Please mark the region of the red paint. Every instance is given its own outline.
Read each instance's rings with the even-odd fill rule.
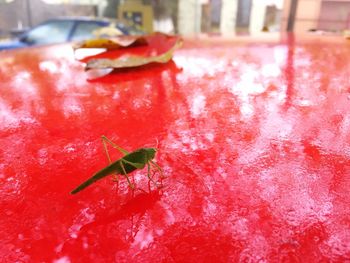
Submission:
[[[174,63],[125,71],[88,82],[82,64],[74,60],[72,50],[66,45],[5,52],[0,53],[0,211],[0,255],[3,262],[114,262],[260,262],[342,262],[350,258],[350,159],[349,69],[350,51],[348,43],[302,43],[297,40],[291,43],[263,44],[243,44],[206,42],[201,44],[187,41],[185,47],[175,53]],[[158,163],[164,168],[163,191],[152,190],[149,194],[139,190],[132,193],[122,179],[118,189],[109,177],[73,196],[68,192],[107,163],[100,140],[102,134],[129,150],[159,144]],[[146,171],[134,173],[137,186],[149,192]]]

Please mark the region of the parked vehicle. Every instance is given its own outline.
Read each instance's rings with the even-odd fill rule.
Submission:
[[[135,34],[139,34],[143,33],[136,29],[114,20],[99,18],[84,18],[80,17],[78,18],[59,18],[46,21],[36,26],[20,35],[16,38],[0,42],[0,50],[18,48],[38,45],[42,45],[67,42],[84,40],[89,38],[94,37],[94,31],[106,27],[112,27],[116,30],[125,35]]]

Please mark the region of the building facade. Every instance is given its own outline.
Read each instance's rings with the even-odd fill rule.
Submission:
[[[299,33],[306,32],[310,30],[342,31],[343,30],[350,29],[350,1],[348,0],[337,1],[333,0],[298,0],[295,22],[294,27],[294,32]],[[292,0],[285,0],[284,5],[282,19],[282,28],[285,29],[286,28]]]

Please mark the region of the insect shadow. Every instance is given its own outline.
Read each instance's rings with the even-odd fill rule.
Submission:
[[[94,228],[100,225],[106,225],[110,223],[113,223],[119,220],[126,219],[130,218],[134,216],[140,216],[144,215],[147,211],[153,207],[157,201],[159,201],[162,195],[162,190],[158,189],[150,192],[143,192],[139,194],[132,198],[118,209],[113,209],[107,214],[109,215],[104,215],[94,221],[83,226],[81,229],[83,231],[87,230],[91,228]]]
[[[77,254],[77,250],[81,249],[80,253],[84,253],[87,251],[78,245],[86,242],[86,240],[91,238],[96,241],[96,236],[104,235],[107,236],[110,234],[111,228],[119,228],[118,232],[121,231],[126,233],[125,240],[121,235],[109,238],[115,242],[125,242],[132,243],[138,233],[144,217],[146,213],[150,210],[160,201],[163,194],[163,190],[157,189],[150,192],[143,191],[143,192],[137,194],[124,204],[118,207],[112,207],[109,209],[101,209],[101,213],[95,213],[95,220],[80,227],[75,238],[66,240],[63,244],[61,249],[62,253],[69,253],[70,250]],[[120,223],[129,220],[129,226]]]

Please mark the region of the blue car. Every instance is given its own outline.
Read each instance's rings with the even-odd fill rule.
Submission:
[[[94,37],[93,32],[101,28],[108,27],[112,27],[121,32],[119,33],[124,35],[137,34],[143,33],[131,27],[129,27],[119,22],[107,19],[89,18],[83,18],[63,18],[53,19],[46,21],[18,36],[17,38],[0,42],[0,50],[27,47],[37,45],[42,45],[67,42],[75,41],[79,41]]]

